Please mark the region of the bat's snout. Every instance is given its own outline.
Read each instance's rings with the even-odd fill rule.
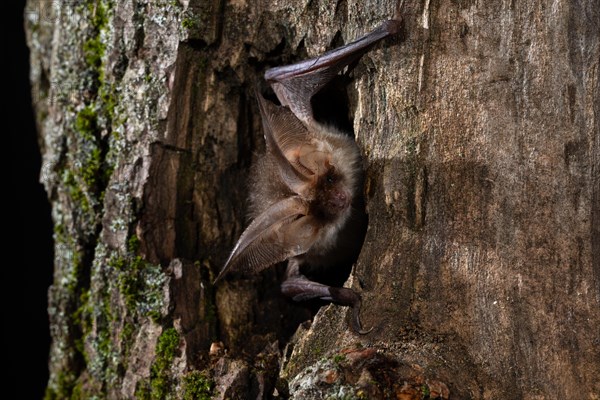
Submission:
[[[328,200],[328,204],[331,209],[341,211],[347,208],[350,204],[350,196],[343,191],[335,191],[330,194],[330,196]]]

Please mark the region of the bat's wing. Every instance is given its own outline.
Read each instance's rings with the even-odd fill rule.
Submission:
[[[215,280],[215,284],[219,280],[230,270],[244,271],[250,273],[256,273],[286,259],[305,253],[312,245],[316,239],[319,227],[315,219],[308,215],[308,205],[298,197],[291,197],[274,204],[257,217],[242,234],[225,265]]]
[[[364,36],[348,44],[325,53],[318,57],[290,65],[273,68],[266,71],[265,78],[272,86],[281,104],[289,107],[295,116],[308,126],[312,126],[314,122],[312,109],[310,101],[312,96],[322,88],[339,72],[346,66],[359,58],[377,42],[400,31],[401,25],[401,20],[389,20],[384,22],[376,29]]]

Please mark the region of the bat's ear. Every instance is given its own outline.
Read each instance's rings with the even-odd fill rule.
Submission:
[[[256,94],[258,101],[262,119],[265,138],[267,146],[278,147],[283,154],[291,148],[306,143],[309,132],[307,128],[292,112],[288,107],[278,106],[267,100],[258,92]]]
[[[286,259],[305,253],[312,245],[316,239],[319,227],[317,222],[312,216],[308,216],[308,205],[303,200],[296,196],[277,202],[266,210],[255,219],[242,234],[225,265],[215,280],[215,284],[230,270],[251,273],[256,273]]]
[[[261,94],[257,92],[256,94],[260,110],[264,134],[268,152],[276,159],[284,180],[289,187],[297,193],[299,193],[300,188],[310,183],[313,172],[294,160],[286,157],[286,154],[291,154],[306,146],[310,141],[310,135],[305,125],[299,120],[294,115],[287,107],[278,106],[264,99]]]

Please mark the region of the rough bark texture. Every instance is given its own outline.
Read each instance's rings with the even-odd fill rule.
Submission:
[[[52,203],[56,245],[55,280],[49,294],[52,338],[47,398],[291,398],[298,399],[353,398],[600,399],[600,93],[598,81],[600,50],[600,8],[597,1],[565,2],[379,1],[306,1],[302,2],[165,0],[101,0],[55,1],[29,0],[25,17],[32,57],[32,77],[44,164],[41,177]],[[405,21],[403,36],[381,44],[358,63],[343,94],[329,100],[348,105],[349,119],[364,158],[367,177],[365,187],[369,225],[361,255],[346,284],[363,293],[363,323],[374,330],[361,337],[348,330],[347,309],[336,306],[321,307],[311,323],[300,324],[311,312],[280,297],[276,269],[255,277],[232,279],[215,288],[210,284],[245,225],[245,180],[254,152],[264,147],[253,91],[266,88],[261,76],[267,68],[313,56],[358,37],[400,9]]]

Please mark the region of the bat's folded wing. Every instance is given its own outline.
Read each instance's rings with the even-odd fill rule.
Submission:
[[[389,36],[397,34],[401,27],[401,20],[389,20],[383,22],[379,27],[362,37],[348,44],[325,53],[321,56],[289,65],[273,68],[266,71],[265,78],[271,85],[282,105],[288,106],[295,115],[308,126],[314,124],[314,116],[310,102],[311,98],[339,72],[345,67],[358,59],[376,43]]]
[[[318,235],[319,227],[315,219],[308,215],[308,205],[298,197],[291,197],[274,204],[257,217],[242,234],[225,265],[215,280],[215,284],[230,270],[240,271],[250,273],[256,273],[277,263],[287,259],[307,252],[314,243]]]

